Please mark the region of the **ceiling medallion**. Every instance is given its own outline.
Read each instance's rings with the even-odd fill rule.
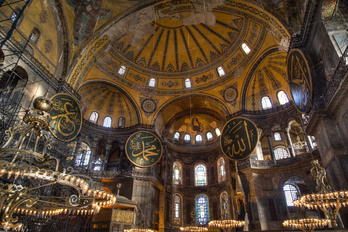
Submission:
[[[155,111],[157,108],[157,104],[155,100],[151,99],[144,99],[141,103],[141,107],[144,112],[147,113],[151,113],[155,112]]]
[[[237,89],[233,87],[228,87],[230,88],[225,89],[223,93],[223,97],[225,102],[230,103],[234,102],[234,100],[235,102],[238,96],[238,91]]]

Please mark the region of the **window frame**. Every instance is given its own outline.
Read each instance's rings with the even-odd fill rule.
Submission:
[[[40,30],[36,27],[34,27],[31,32],[29,36],[29,41],[36,45],[41,36],[41,34]],[[35,30],[39,33],[38,34],[35,39],[32,39],[32,36],[36,34],[34,32]]]
[[[187,133],[184,135],[184,142],[187,143],[191,143],[191,135]],[[190,139],[185,139],[188,137]]]
[[[244,41],[241,45],[241,47],[243,51],[246,55],[249,55],[251,51],[251,49],[249,45],[245,42]],[[245,51],[245,48],[242,46],[245,45],[249,51]]]
[[[117,127],[120,128],[125,128],[126,124],[126,120],[125,117],[122,116],[118,118]],[[121,124],[120,121],[121,120],[122,124],[125,124],[123,125],[119,125]]]
[[[195,137],[195,142],[198,143],[203,143],[203,136],[201,134],[197,134]],[[200,140],[199,140],[196,138],[200,138]]]
[[[277,98],[280,105],[284,105],[290,102],[289,98],[284,90],[279,90],[277,93]],[[281,93],[283,93],[285,96],[287,100],[288,101],[282,104],[283,103],[281,103],[279,95]]]
[[[99,113],[96,111],[92,111],[89,117],[89,121],[94,122],[92,123],[98,124],[99,117]],[[96,120],[91,120],[91,117],[94,112],[97,116],[96,115]]]
[[[182,184],[182,166],[180,162],[175,161],[173,164],[173,168],[172,181],[173,184],[180,185]],[[178,170],[179,174],[178,172],[178,176],[176,179],[176,175],[175,171]],[[178,167],[178,169],[174,168],[177,167]]]
[[[263,96],[261,99],[261,106],[262,110],[268,110],[273,108],[273,105],[270,97],[266,95],[267,96]],[[270,108],[267,108],[263,106],[263,99],[267,99],[265,98],[269,99],[270,105],[271,105]]]
[[[221,134],[221,131],[217,126],[214,131],[215,131],[215,133],[217,136],[218,138]],[[218,130],[218,134],[217,132]]]
[[[275,142],[276,141],[277,142],[282,141],[282,137],[280,132],[279,131],[275,131],[277,132],[274,132],[273,137]],[[279,138],[276,138],[276,135],[279,135]]]
[[[220,157],[217,162],[218,178],[218,182],[221,182],[226,180],[226,163],[223,157]],[[220,168],[223,167],[223,169]]]
[[[294,201],[295,200],[297,199],[297,193],[301,194],[299,187],[295,184],[292,184],[286,183],[283,186],[283,190],[285,197],[285,199],[287,207],[294,207],[293,201]],[[286,185],[287,186],[291,186],[295,189],[291,190],[289,187],[289,190],[285,190]],[[286,193],[289,192],[289,194]],[[288,197],[291,197],[291,199],[290,198]],[[295,199],[294,197],[295,195]],[[291,200],[293,200],[291,201],[289,200]]]
[[[205,164],[201,163],[200,163],[196,165],[194,169],[195,182],[195,186],[207,186],[208,184],[207,172],[207,168]],[[204,169],[204,170],[198,172],[203,172],[205,177],[203,178],[198,178],[199,176],[197,169],[201,167],[205,168]],[[203,176],[202,174],[201,176]]]
[[[113,121],[111,116],[108,116],[104,117],[104,118],[102,126],[106,128],[112,128],[112,125]],[[106,119],[110,119],[110,126],[106,126],[105,123]]]
[[[191,78],[188,78],[184,79],[184,85],[185,89],[191,89],[192,87],[192,82]],[[188,87],[186,83],[189,82],[190,86]]]
[[[211,141],[215,140],[214,139],[213,135],[209,130],[206,134],[206,138],[208,142]],[[208,133],[211,137],[209,139],[208,135]]]
[[[274,147],[274,150],[275,160],[279,160],[291,158],[291,156],[289,152],[286,148],[282,146],[277,146],[279,147]],[[284,156],[282,157],[277,156],[276,151],[277,150],[279,149],[283,149],[283,151],[286,151],[287,155],[285,158],[284,153],[282,155]]]
[[[121,64],[117,72],[117,74],[123,77],[126,75],[127,70],[127,66],[123,64]],[[122,68],[122,71],[124,66],[124,71],[121,75],[120,71]]]
[[[224,68],[222,67],[224,66],[218,66],[216,69],[217,73],[219,77],[222,77],[226,75],[226,72]],[[222,74],[218,71],[221,70],[222,70],[223,73]]]
[[[179,133],[178,131],[174,133],[173,140],[175,141],[179,141],[180,139],[180,131]],[[179,136],[176,136],[177,135]]]
[[[149,80],[148,85],[148,87],[152,88],[156,88],[157,81],[155,77],[151,77]],[[153,83],[153,86],[150,85],[150,84],[153,80],[154,85]]]
[[[182,198],[180,194],[178,193],[174,193],[173,196],[173,224],[176,225],[181,225],[182,219],[181,215],[184,215],[180,212],[182,212]],[[178,211],[176,216],[176,206],[177,202],[176,201],[176,197],[179,200],[177,209]],[[178,218],[177,216],[178,214]]]
[[[198,225],[206,226],[208,223],[210,219],[209,204],[209,197],[205,194],[198,194],[195,199],[196,218],[197,224]],[[204,211],[205,217],[202,219],[199,214],[200,214],[200,210],[201,208],[199,204],[204,204]],[[199,199],[204,199],[204,203],[202,202],[198,202],[201,200]],[[200,222],[202,221],[203,223]]]

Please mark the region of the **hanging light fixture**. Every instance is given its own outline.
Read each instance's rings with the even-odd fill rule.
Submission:
[[[315,229],[318,228],[322,228],[330,224],[331,220],[329,219],[322,219],[306,218],[302,218],[304,219],[287,220],[283,222],[283,226],[287,227],[291,227],[294,229],[299,229],[303,231],[304,232],[311,232]]]
[[[225,231],[230,231],[232,229],[236,227],[241,227],[245,225],[245,221],[231,220],[213,220],[215,221],[210,221],[208,224],[209,227],[214,227],[223,229]]]

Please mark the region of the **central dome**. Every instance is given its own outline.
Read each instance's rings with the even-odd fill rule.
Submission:
[[[112,44],[114,49],[120,54],[123,62],[131,61],[136,66],[139,71],[148,72],[154,71],[153,75],[161,76],[159,72],[180,72],[184,75],[195,70],[200,73],[209,70],[213,66],[219,65],[238,50],[246,39],[249,26],[247,17],[243,16],[240,12],[232,10],[232,12],[224,12],[224,8],[218,8],[212,12],[207,12],[192,14],[189,12],[183,12],[177,13],[172,17],[158,19],[150,23],[144,27],[114,40]],[[257,38],[257,33],[255,33],[253,40]],[[261,29],[255,25],[254,29]],[[254,41],[250,41],[252,46]]]

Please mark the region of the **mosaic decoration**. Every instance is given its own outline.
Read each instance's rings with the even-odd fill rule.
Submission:
[[[106,110],[106,114],[111,115],[115,114],[114,113],[114,109],[116,97],[116,93],[114,92],[112,92],[109,102],[109,103]]]
[[[197,225],[204,226],[206,226],[209,220],[209,203],[208,199],[206,195],[200,194],[202,195],[198,195],[196,199],[196,217]]]
[[[310,68],[306,59],[304,55],[301,50],[297,49],[292,49],[289,54],[287,61],[287,70],[289,81],[290,91],[293,99],[298,110],[302,113],[306,113],[309,109],[312,98],[312,91],[313,91],[311,75]]]
[[[325,20],[331,20],[334,15],[335,14],[338,3],[337,4],[338,0],[325,0],[322,5],[322,19]]]
[[[179,85],[178,81],[173,81],[175,82],[171,81],[167,81],[169,82],[162,81],[161,83],[162,87],[170,87],[168,88],[174,87],[178,87]]]
[[[48,39],[49,40],[46,40],[44,45],[45,49],[46,54],[47,53],[50,53],[51,52],[53,48],[53,44],[52,40]]]
[[[129,160],[135,165],[139,167],[149,167],[155,164],[161,159],[163,150],[162,145],[158,137],[152,133],[145,131],[136,132],[129,137],[126,143],[125,148],[126,154]]]
[[[191,123],[192,130],[196,132],[202,132],[204,130],[203,123],[202,123],[195,117],[193,117]]]
[[[95,105],[95,110],[99,111],[102,110],[103,107],[106,102],[107,99],[110,95],[110,91],[106,91],[108,92],[104,92],[101,96],[98,101]]]
[[[213,79],[213,74],[209,73],[208,75],[204,75],[201,77],[196,77],[195,82],[196,80],[197,85],[198,84],[202,82],[207,82],[207,80]]]
[[[258,70],[255,75],[257,76],[259,84],[259,91],[261,96],[264,95],[269,94],[269,91],[266,84],[265,83],[264,75],[263,75],[262,71]]]
[[[225,102],[231,103],[235,102],[238,96],[238,90],[234,87],[230,87],[226,89],[223,92],[223,97]]]
[[[46,23],[47,21],[47,12],[44,10],[42,10],[39,16],[40,22],[41,23]]]
[[[155,111],[157,108],[157,104],[156,100],[152,99],[145,99],[141,101],[141,106],[142,110],[146,113],[151,113],[155,112]]]
[[[49,125],[49,129],[53,135],[53,136],[62,141],[70,141],[76,138],[80,131],[82,127],[82,116],[80,107],[78,103],[71,95],[63,93],[59,93],[54,95],[51,99],[53,106],[49,113],[51,118]]]
[[[236,161],[243,160],[249,157],[253,153],[256,148],[259,139],[258,130],[255,124],[250,120],[246,118],[242,117],[235,117],[227,122],[224,127],[221,133],[220,139],[220,143],[221,149],[226,157],[232,160]]]
[[[230,69],[235,65],[241,61],[244,56],[240,53],[236,53],[238,54],[233,58],[231,60],[228,64],[227,62],[227,68]]]
[[[139,81],[145,84],[146,82],[146,77],[142,77],[138,74],[134,74],[134,73],[130,71],[128,75],[128,77],[129,77],[135,80],[135,81]]]
[[[186,164],[190,164],[191,162],[191,157],[185,157],[184,161]]]
[[[266,76],[269,80],[271,84],[273,89],[276,90],[280,89],[282,86],[280,82],[276,79],[271,71],[266,67],[264,67],[263,70],[265,72]]]

